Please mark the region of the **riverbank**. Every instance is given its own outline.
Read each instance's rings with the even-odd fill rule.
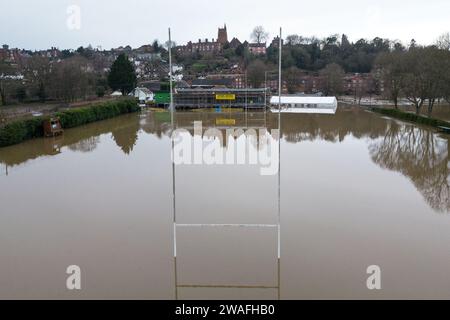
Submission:
[[[97,104],[91,106],[73,109],[55,113],[52,116],[60,118],[63,129],[71,128],[89,123],[114,117],[119,115],[133,112],[137,112],[139,108],[135,100],[130,98],[123,99]],[[43,121],[51,116],[36,117],[31,119],[19,120],[8,123],[0,128],[0,147],[3,147],[19,143],[26,140],[43,136]]]
[[[377,113],[401,120],[407,121],[436,128],[443,127],[450,127],[450,122],[421,115],[409,112],[401,111],[402,110],[388,108],[372,107],[370,110]]]

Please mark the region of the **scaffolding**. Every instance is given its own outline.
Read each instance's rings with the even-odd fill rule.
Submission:
[[[251,88],[238,89],[230,88],[214,88],[208,89],[198,88],[179,88],[174,96],[174,103],[177,108],[212,108],[227,107],[234,108],[257,109],[262,109],[266,107],[267,99],[267,92],[266,88],[259,88],[255,89]]]

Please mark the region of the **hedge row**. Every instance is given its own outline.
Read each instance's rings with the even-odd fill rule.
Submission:
[[[97,121],[117,116],[121,114],[129,113],[138,111],[139,107],[134,99],[124,99],[121,100],[103,103],[88,107],[78,108],[56,113],[55,116],[60,118],[61,124],[63,128],[70,128]],[[3,147],[19,143],[25,140],[43,136],[43,122],[47,117],[36,117],[36,118],[12,122],[0,128],[0,147]]]
[[[40,117],[32,119],[17,121],[10,123],[3,127],[0,127],[0,147],[16,144],[28,139],[43,136],[43,125],[42,127],[43,118]]]
[[[110,118],[114,117],[121,114],[129,113],[138,111],[139,107],[134,99],[127,99],[123,100],[108,102],[88,107],[73,109],[57,113],[55,116],[59,117],[61,124],[63,128],[70,128],[93,122]]]
[[[443,126],[444,127],[450,127],[450,123],[446,121],[433,118],[427,117],[413,113],[407,112],[402,111],[397,109],[392,109],[372,107],[372,111],[385,115],[398,119],[412,122],[424,125],[435,127]]]

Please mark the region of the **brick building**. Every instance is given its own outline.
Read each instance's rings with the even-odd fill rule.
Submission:
[[[16,48],[12,49],[7,45],[3,45],[0,49],[0,61],[7,63],[13,66],[17,66],[17,65],[21,66],[25,63],[24,59],[28,57],[28,53],[23,50],[16,49]]]
[[[229,80],[229,88],[241,89],[246,87],[246,83],[245,74],[239,73],[231,73],[229,74],[211,74],[206,76],[206,79],[227,79],[228,82]]]
[[[344,90],[346,94],[357,94],[361,92],[370,92],[375,90],[375,81],[371,73],[364,74],[360,74],[356,73],[357,74],[349,74],[345,76],[343,80],[344,86]]]
[[[235,49],[236,49],[241,45],[242,45],[241,41],[238,39],[234,37],[229,44],[230,46],[230,48]]]
[[[217,42],[219,42],[222,46],[226,44],[228,41],[227,29],[226,24],[224,24],[224,28],[219,28],[218,31],[218,35]]]
[[[218,36],[216,41],[214,38],[210,41],[206,38],[203,42],[201,38],[196,42],[189,41],[185,46],[179,46],[175,49],[180,53],[188,54],[196,52],[205,53],[217,53],[222,51],[224,45],[228,42],[228,38],[226,25],[224,25],[224,28],[218,28]]]
[[[266,43],[250,43],[248,46],[249,52],[255,55],[262,55],[266,54]]]
[[[270,46],[276,48],[280,47],[279,46],[279,43],[280,39],[278,35],[277,37],[275,37],[272,41]],[[282,40],[282,45],[284,45],[284,41],[282,38],[281,42]]]

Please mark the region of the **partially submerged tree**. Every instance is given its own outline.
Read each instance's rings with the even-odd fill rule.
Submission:
[[[424,65],[423,69],[425,73],[424,75],[427,94],[428,108],[428,114],[431,115],[434,105],[436,101],[444,96],[444,81],[447,70],[444,69],[446,57],[446,51],[438,49],[435,47],[430,47],[423,49],[423,53],[422,62]]]
[[[411,49],[405,54],[403,62],[405,67],[404,79],[402,83],[402,91],[404,92],[405,96],[414,106],[416,110],[416,113],[420,113],[421,108],[424,102],[427,97],[427,89],[424,70],[423,65],[420,60],[421,58],[421,53],[420,49],[415,48]]]
[[[442,80],[443,85],[442,89],[443,93],[443,97],[450,105],[450,51],[448,51],[446,55],[448,57],[444,60],[443,64],[443,68],[445,71],[444,76]]]
[[[448,67],[450,56],[448,51],[439,49],[435,47],[420,48],[416,47],[406,53],[403,60],[405,73],[405,77],[402,85],[402,89],[407,99],[414,104],[417,113],[419,114],[422,106],[427,100],[428,104],[428,113],[431,115],[435,101],[448,95],[447,89],[448,77]]]
[[[380,74],[383,85],[385,90],[385,94],[394,102],[395,108],[397,108],[405,72],[403,64],[404,53],[397,51],[387,53],[383,53],[379,55],[376,61],[376,65],[380,70]]]

